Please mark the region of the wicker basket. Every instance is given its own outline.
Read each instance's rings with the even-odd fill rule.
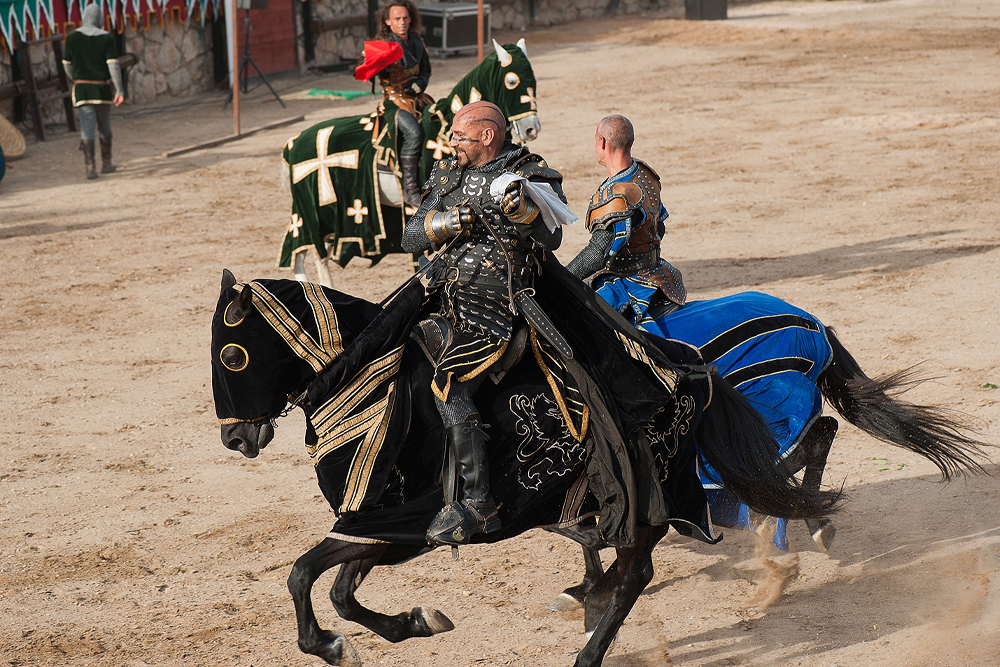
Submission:
[[[8,161],[17,159],[23,156],[26,150],[26,143],[24,137],[20,131],[3,116],[0,114],[0,141],[5,157]]]

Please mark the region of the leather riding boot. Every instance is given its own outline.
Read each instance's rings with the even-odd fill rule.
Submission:
[[[115,171],[118,166],[112,162],[112,136],[108,136],[106,137],[101,137],[100,141],[102,164],[101,173],[111,173]]]
[[[83,151],[86,169],[86,178],[90,181],[99,177],[96,170],[95,149],[95,142],[92,138],[91,140],[81,140],[79,149]]]
[[[425,536],[430,544],[467,545],[475,534],[495,532],[501,528],[497,507],[489,491],[489,469],[484,444],[488,439],[478,418],[447,428],[448,439],[457,463],[458,475],[463,485],[462,500],[451,503],[441,510],[431,523]]]
[[[403,199],[406,204],[413,207],[419,207],[421,203],[420,185],[418,176],[420,155],[408,156],[404,155],[399,157],[399,162],[402,175],[402,179]]]

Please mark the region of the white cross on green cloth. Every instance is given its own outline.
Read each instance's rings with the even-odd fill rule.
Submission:
[[[318,181],[317,186],[319,206],[325,206],[337,202],[337,197],[329,169],[336,167],[357,169],[359,164],[359,149],[328,154],[329,138],[335,126],[331,125],[317,132],[316,147],[316,158],[295,164],[292,168],[293,183],[298,183],[313,172],[317,172]]]

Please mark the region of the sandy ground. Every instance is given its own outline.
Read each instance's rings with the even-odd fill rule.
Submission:
[[[177,159],[155,158],[164,150],[231,133],[231,115],[217,95],[160,110],[122,107],[114,118],[120,173],[86,182],[76,139],[60,129],[12,166],[0,187],[0,236],[5,274],[0,296],[0,366],[3,370],[0,490],[0,656],[6,665],[316,665],[319,661],[298,652],[286,578],[292,561],[323,537],[335,519],[316,486],[303,445],[301,416],[282,419],[275,442],[255,461],[223,449],[213,411],[208,353],[211,319],[224,266],[242,279],[290,276],[274,267],[291,200],[278,186],[279,149],[290,134],[328,117],[369,111],[371,98],[349,103],[294,102],[283,110],[260,89],[243,102],[245,128],[304,112],[308,121]],[[608,112],[625,112],[637,127],[636,153],[660,171],[672,224],[663,248],[683,271],[693,299],[755,288],[784,298],[831,323],[870,374],[924,362],[936,379],[911,397],[963,410],[990,442],[998,442],[1000,363],[996,298],[1000,275],[998,217],[1000,5],[986,0],[892,0],[885,2],[776,2],[731,9],[731,21],[707,23],[631,18],[588,22],[526,35],[537,76],[542,135],[532,146],[566,174],[566,190],[578,214],[603,176],[593,157],[593,127]],[[842,425],[826,479],[851,494],[830,553],[818,553],[801,524],[792,525],[793,554],[759,553],[749,535],[732,531],[714,548],[670,536],[655,550],[656,574],[625,624],[607,666],[700,665],[996,665],[1000,654],[1000,506],[994,477],[938,485],[932,465]],[[441,608],[457,625],[455,632],[394,645],[336,617],[325,595],[333,577],[321,578],[314,597],[323,625],[347,632],[367,665],[569,665],[584,642],[580,613],[550,613],[544,604],[583,573],[578,548],[547,533],[533,532],[499,546],[467,548],[457,563],[442,549],[412,563],[374,572],[358,595],[373,608],[394,614],[421,603]],[[359,263],[334,273],[339,289],[377,300],[407,276],[405,261],[393,257],[372,270]],[[431,93],[443,94],[475,61],[462,58],[436,63]],[[276,81],[282,90],[357,87],[346,75]],[[586,242],[585,229],[573,228],[560,254],[566,261]]]

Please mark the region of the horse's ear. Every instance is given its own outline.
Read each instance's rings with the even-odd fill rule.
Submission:
[[[233,273],[227,269],[224,269],[223,274],[221,286],[222,292],[229,288],[233,287],[237,282]]]
[[[494,38],[492,42],[499,61],[502,67],[507,67],[513,62],[513,58]]]
[[[520,49],[526,57],[528,56],[526,48],[526,41],[523,37],[518,40],[516,44]]]
[[[249,285],[245,285],[226,310],[225,315],[226,323],[232,326],[239,323],[252,309],[252,290]]]

